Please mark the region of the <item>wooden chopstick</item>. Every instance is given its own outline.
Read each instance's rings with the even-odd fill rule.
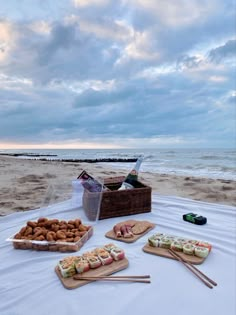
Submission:
[[[151,281],[149,280],[144,280],[151,277],[149,275],[139,276],[84,276],[76,275],[73,277],[75,280],[79,280],[96,281],[125,281],[132,282],[147,283],[151,283]]]
[[[120,278],[124,279],[123,278],[143,279],[150,278],[150,275],[146,275],[134,276],[127,276],[129,275],[119,276],[108,275],[102,276],[88,276],[84,275],[86,276],[81,275],[77,274],[79,275],[75,275],[75,278],[79,278],[80,279],[85,277],[88,278],[86,277],[93,278],[115,278],[113,279],[118,278],[116,279]]]
[[[181,258],[179,254],[175,252],[176,256],[177,256],[181,259],[186,263],[190,265],[191,265],[192,268],[200,274],[208,281],[215,286],[217,286],[217,283],[206,275],[191,263],[186,261],[182,256]],[[174,252],[171,250],[170,250],[170,251]]]
[[[207,286],[212,289],[213,287],[210,283],[206,281],[203,277],[206,277],[206,275],[201,272],[199,272],[200,270],[193,266],[191,263],[187,262],[175,252],[170,249],[167,251],[169,251],[171,255],[181,262],[192,272]]]
[[[82,277],[84,278],[80,277],[82,278],[76,278],[76,280],[80,280],[95,281],[117,281],[130,282],[147,283],[151,283],[151,281],[150,280],[140,279],[124,278],[113,278],[105,277],[99,278],[91,277],[93,278],[87,277]]]

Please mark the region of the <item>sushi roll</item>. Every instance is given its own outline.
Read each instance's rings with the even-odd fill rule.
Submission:
[[[153,237],[161,239],[161,238],[165,236],[163,233],[155,233],[153,236]]]
[[[206,258],[208,256],[209,252],[209,248],[201,246],[196,246],[194,250],[195,257],[196,256],[202,258]]]
[[[76,258],[75,263],[75,268],[77,273],[80,274],[89,270],[90,268],[89,262],[84,258],[84,257],[80,256]]]
[[[94,269],[100,267],[102,263],[97,256],[93,255],[90,255],[86,258],[88,262],[91,269]]]
[[[177,241],[173,241],[171,244],[171,248],[172,250],[182,252],[183,251],[183,247],[182,243]]]
[[[111,252],[112,248],[113,248],[117,247],[113,244],[111,243],[107,244],[104,246],[104,248],[105,250],[109,252]]]
[[[165,237],[161,238],[159,242],[159,246],[162,248],[167,248],[168,250],[171,246],[171,242],[172,243],[170,239]]]
[[[59,261],[58,266],[58,267],[63,278],[67,278],[72,276],[76,274],[75,263],[76,256],[69,256]]]
[[[157,239],[153,237],[149,237],[148,240],[149,245],[153,247],[158,247],[159,245],[159,239]]]
[[[189,242],[189,240],[184,238],[178,237],[174,239],[176,240],[175,241],[182,243],[182,245],[183,245]]]
[[[212,245],[207,242],[201,241],[200,240],[197,244],[197,246],[204,247],[208,248],[210,253],[211,250],[212,248]]]
[[[159,247],[159,243],[161,239],[163,236],[163,234],[159,233],[157,234],[155,234],[148,238],[148,242],[150,246],[155,247]]]
[[[113,247],[110,253],[112,257],[115,261],[121,260],[125,258],[125,253],[121,248],[115,247],[114,249]]]
[[[86,259],[90,257],[92,257],[97,254],[93,251],[89,252],[91,251],[88,252],[86,252],[81,256],[85,259]]]
[[[193,245],[195,246],[200,242],[197,240],[189,240],[188,243]]]
[[[191,244],[187,243],[188,244],[184,244],[183,247],[183,252],[188,255],[194,255],[194,252],[195,246]]]
[[[98,249],[96,252],[96,253],[102,264],[103,265],[107,265],[113,262],[113,259],[109,252],[103,249]]]
[[[175,241],[175,236],[170,235],[166,234],[168,235],[165,235],[165,238],[170,240],[171,242]]]

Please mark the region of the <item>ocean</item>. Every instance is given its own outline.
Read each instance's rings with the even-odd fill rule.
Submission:
[[[141,166],[140,172],[149,172],[160,173],[210,178],[232,180],[236,180],[236,150],[230,149],[50,149],[44,149],[28,150],[1,150],[0,153],[27,153],[47,155],[57,155],[49,157],[42,156],[41,158],[52,159],[102,159],[106,158],[115,159],[120,159],[135,158],[143,154],[146,157]],[[108,164],[114,168],[127,170],[127,172],[132,168],[133,164],[132,162],[108,162]],[[102,162],[103,164],[107,164],[106,162]]]

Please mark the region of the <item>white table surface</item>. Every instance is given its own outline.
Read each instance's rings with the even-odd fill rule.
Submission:
[[[208,314],[221,315],[236,315],[236,309],[236,207],[201,202],[170,196],[152,195],[152,212],[138,215],[101,220],[94,224],[94,234],[80,250],[72,255],[77,255],[108,243],[112,242],[123,248],[129,261],[129,267],[118,273],[124,275],[151,274],[151,284],[107,282],[94,282],[76,289],[68,290],[63,287],[54,270],[57,263],[62,257],[70,255],[72,253],[48,252],[43,252],[31,250],[15,250],[10,242],[6,242],[7,238],[17,232],[29,220],[35,220],[42,215],[54,218],[69,219],[80,217],[84,218],[82,209],[72,209],[69,201],[48,207],[48,208],[16,213],[0,218],[0,315],[19,315],[32,314],[36,315],[99,314],[108,315],[124,314],[137,315],[141,314],[182,315],[204,315]],[[174,260],[145,253],[141,250],[147,242],[148,237],[156,232],[161,232],[210,242],[214,247],[204,263],[197,267],[217,282],[218,286],[210,289],[206,286],[180,263]],[[115,224],[129,218],[140,220],[149,220],[157,225],[154,229],[134,243],[128,244],[121,242],[112,241],[104,236]],[[189,212],[197,213],[207,217],[208,221],[206,225],[199,226],[183,221],[182,215]]]

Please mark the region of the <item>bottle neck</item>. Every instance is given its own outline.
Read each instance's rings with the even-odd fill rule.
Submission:
[[[142,162],[143,160],[143,158],[141,157],[139,158],[138,159],[136,162],[135,166],[133,170],[134,170],[138,173],[139,170]]]

